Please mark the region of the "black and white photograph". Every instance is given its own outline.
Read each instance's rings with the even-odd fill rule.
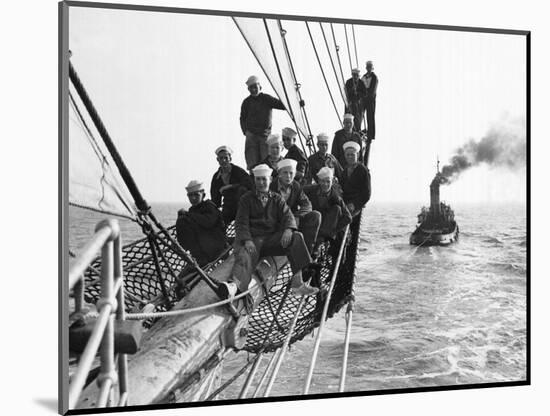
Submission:
[[[108,410],[141,410],[502,387],[530,385],[529,87],[530,34],[528,30],[367,21],[350,14],[343,17],[295,15],[71,2],[60,2],[60,151],[63,240],[60,270],[59,412],[74,414]]]

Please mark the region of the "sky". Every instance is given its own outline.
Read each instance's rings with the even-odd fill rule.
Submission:
[[[235,149],[234,163],[244,166],[244,139],[239,124],[240,104],[248,94],[244,81],[252,74],[260,75],[264,92],[275,95],[257,62],[231,19],[227,17],[93,9],[70,7],[69,40],[73,63],[144,196],[150,202],[186,202],[185,185],[192,179],[203,180],[208,189],[211,176],[217,168],[214,150],[223,143]],[[478,141],[493,128],[525,120],[526,94],[525,40],[524,36],[354,25],[361,73],[367,60],[372,60],[379,79],[376,113],[376,138],[371,150],[372,201],[402,201],[429,203],[428,186],[435,173],[437,157],[444,166],[457,149],[470,140]],[[282,21],[313,133],[327,132],[331,135],[340,127],[303,22]],[[487,202],[522,202],[526,200],[525,168],[513,170],[480,165],[465,172],[456,182],[441,189],[442,199],[450,203]],[[345,77],[349,77],[350,68],[342,25],[334,25]],[[273,133],[293,124],[285,112],[273,111]],[[321,43],[317,43],[327,76],[334,87],[332,68]]]

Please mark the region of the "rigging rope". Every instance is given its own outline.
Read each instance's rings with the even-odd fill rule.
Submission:
[[[326,86],[334,108],[339,123],[343,128],[342,120],[340,114],[338,110],[331,90],[322,65],[311,31],[309,25],[307,21],[305,22],[310,38],[320,69]]]
[[[294,114],[291,106],[290,105],[290,101],[287,90],[285,86],[280,67],[274,48],[271,36],[267,22],[265,18],[261,20],[263,20],[267,35],[273,56],[282,86],[286,99],[289,104],[288,112],[290,113],[291,118],[295,125],[297,131],[300,131]],[[301,141],[302,145],[303,147],[303,143]]]
[[[342,99],[345,106],[347,107],[347,102],[343,93],[342,89],[339,85],[341,84],[340,79],[339,81],[337,70],[334,63],[328,42],[324,29],[321,22],[319,22],[319,23],[324,40],[328,55],[329,55],[330,60],[336,80],[338,86],[339,86],[338,90],[340,91],[340,95]]]
[[[293,80],[295,84],[296,91],[300,102],[300,110],[308,130],[308,137],[304,139],[306,139],[306,144],[308,148],[310,155],[316,152],[315,144],[314,144],[312,139],[313,137],[312,133],[311,128],[305,107],[305,103],[302,97],[300,90],[301,85],[302,84],[298,83],[296,75],[286,40],[286,35],[287,31],[283,28],[280,20],[277,20],[281,36],[282,41],[287,59],[289,63]],[[302,149],[306,152],[303,144],[301,141]]]
[[[352,26],[353,39],[355,54],[356,66],[359,67],[358,60],[357,47],[355,33],[355,29],[353,23]]]
[[[339,53],[339,46],[337,45],[334,28],[332,23],[330,23],[331,30],[332,34],[338,62],[341,76],[342,78],[342,80],[345,84],[345,78],[344,76],[340,58]]]
[[[346,43],[348,55],[349,62],[350,68],[350,74],[353,69],[350,47],[348,37],[347,26],[348,25],[344,24],[344,29],[345,33]]]

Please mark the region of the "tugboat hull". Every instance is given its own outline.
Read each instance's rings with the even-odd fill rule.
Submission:
[[[410,239],[410,244],[415,245],[421,246],[448,245],[458,240],[459,232],[458,224],[457,226],[456,223],[452,231],[447,230],[423,228],[422,225],[418,226],[416,230],[411,234]]]

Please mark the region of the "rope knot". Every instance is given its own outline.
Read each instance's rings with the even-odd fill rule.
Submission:
[[[118,376],[117,372],[113,370],[113,371],[106,373],[100,373],[97,378],[97,382],[100,387],[107,381],[110,380],[112,383],[112,385],[116,385],[118,381]]]
[[[97,310],[100,311],[102,310],[104,306],[108,305],[111,306],[111,313],[114,313],[116,310],[118,305],[117,301],[115,297],[111,297],[113,298],[99,298],[96,304]]]

